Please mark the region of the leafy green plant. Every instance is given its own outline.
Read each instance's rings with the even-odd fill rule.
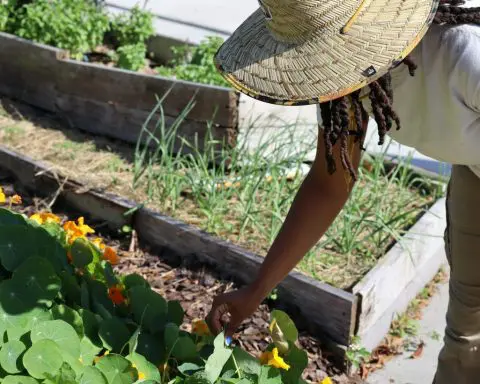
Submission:
[[[158,67],[157,70],[160,75],[167,77],[173,77],[178,79],[201,83],[213,85],[228,86],[228,84],[219,73],[216,68],[214,62],[214,56],[217,51],[223,42],[223,39],[219,37],[208,37],[197,46],[181,46],[172,48],[174,58],[169,66]]]
[[[370,357],[370,352],[365,348],[361,346],[360,340],[356,335],[352,340],[350,345],[346,352],[346,357],[350,364],[356,369],[358,369],[362,363]]]
[[[142,42],[137,44],[127,45],[122,46],[117,50],[118,58],[117,65],[121,68],[134,71],[137,71],[145,66],[146,47]]]
[[[120,46],[141,44],[145,44],[147,39],[154,35],[155,31],[153,24],[153,13],[142,9],[137,5],[131,9],[129,13],[122,13],[115,17],[112,22],[112,30],[119,42]]]
[[[74,59],[81,59],[83,54],[90,51],[103,42],[104,35],[109,27],[108,17],[104,11],[89,0],[39,0],[22,6],[16,13],[16,26],[13,32],[18,36],[41,43],[55,46],[59,48],[68,50]]]
[[[98,384],[169,383],[257,383],[262,384],[299,383],[307,362],[307,354],[296,347],[298,333],[293,323],[284,312],[273,311],[270,329],[273,342],[259,360],[237,347],[233,348],[226,345],[224,335],[212,336],[204,320],[195,322],[191,333],[180,330],[185,313],[177,301],[167,301],[151,289],[147,281],[137,274],[118,276],[111,268],[118,260],[114,251],[92,236],[94,231],[82,218],[62,224],[58,217],[50,213],[40,212],[29,218],[0,207],[0,328],[0,378],[3,383],[94,383]]]
[[[12,17],[13,13],[15,10],[17,4],[17,0],[0,0],[0,32],[7,31],[7,26]]]

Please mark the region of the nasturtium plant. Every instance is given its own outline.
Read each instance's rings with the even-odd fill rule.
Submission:
[[[206,322],[200,319],[193,322],[188,333],[182,326],[184,313],[179,301],[169,301],[153,290],[145,279],[137,274],[122,276],[116,273],[113,265],[119,262],[118,254],[95,236],[95,232],[81,217],[74,221],[65,221],[50,213],[40,212],[28,217],[0,207],[0,335],[0,379],[3,384],[76,384],[164,384],[169,383],[188,384],[299,383],[307,362],[307,354],[296,346],[298,334],[294,324],[284,312],[272,311],[270,330],[272,343],[260,357],[255,357],[240,348],[227,345],[224,334],[212,335]]]

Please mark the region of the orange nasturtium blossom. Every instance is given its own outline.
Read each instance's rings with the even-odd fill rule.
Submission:
[[[31,216],[30,215],[30,219],[36,222],[41,225],[45,223],[57,223],[57,224],[61,222],[61,220],[59,217],[52,213],[46,212],[38,212],[40,213],[36,213]]]
[[[290,369],[290,365],[289,365],[284,361],[282,357],[280,357],[278,352],[278,348],[275,348],[271,351],[267,351],[262,353],[260,357],[260,363],[263,365],[267,365],[286,370],[288,371]]]
[[[3,190],[0,186],[0,204],[4,204],[6,201],[6,195],[5,195]]]
[[[96,232],[93,229],[84,223],[84,217],[79,217],[76,223],[72,221],[67,221],[63,227],[66,232],[69,244],[71,244],[78,238],[85,238],[87,234],[92,234]]]
[[[103,258],[109,262],[110,264],[115,265],[119,263],[119,258],[116,252],[113,248],[109,247],[105,247]]]
[[[209,328],[205,320],[197,319],[192,322],[192,333],[193,333],[200,336],[207,336],[211,335],[210,329]]]
[[[111,300],[114,304],[119,305],[125,302],[127,300],[126,299],[123,294],[123,288],[119,285],[113,285],[115,286],[111,286],[108,290],[108,295]]]
[[[22,203],[22,197],[16,194],[14,195],[10,198],[10,203],[14,205],[17,205]]]
[[[326,377],[319,383],[322,384],[333,384],[333,382],[331,378],[327,376],[328,377]]]

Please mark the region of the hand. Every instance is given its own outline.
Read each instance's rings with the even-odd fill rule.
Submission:
[[[214,300],[210,311],[206,320],[212,333],[217,334],[223,330],[222,317],[226,314],[230,314],[230,320],[226,328],[226,336],[231,336],[244,320],[252,315],[262,302],[263,298],[255,292],[252,286],[248,286],[238,290],[217,296]]]

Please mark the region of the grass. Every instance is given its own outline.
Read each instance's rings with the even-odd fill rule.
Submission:
[[[81,180],[88,185],[128,197],[174,217],[190,223],[260,254],[264,255],[278,231],[308,168],[305,150],[298,151],[300,137],[295,134],[295,125],[287,125],[272,136],[249,138],[258,132],[254,126],[243,134],[238,147],[218,153],[219,143],[210,139],[202,143],[179,142],[176,130],[189,110],[189,105],[173,125],[168,127],[163,124],[161,103],[152,117],[159,118],[155,124],[145,124],[139,144],[135,148],[106,139],[87,135],[60,126],[48,118],[32,121],[13,119],[9,113],[0,118],[0,142],[33,158],[48,162],[63,175]],[[338,287],[347,289],[360,279],[433,201],[438,195],[438,188],[427,181],[412,177],[407,164],[403,164],[391,171],[386,170],[382,157],[365,162],[360,171],[360,179],[348,203],[331,228],[299,265],[298,269],[309,275]],[[188,156],[172,155],[173,148],[180,146],[190,152]],[[198,144],[202,144],[204,151],[200,153]],[[315,146],[310,138],[311,150]],[[252,141],[256,143],[255,149],[251,145]]]

